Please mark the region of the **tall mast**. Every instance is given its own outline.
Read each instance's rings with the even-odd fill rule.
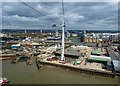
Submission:
[[[65,32],[64,34],[65,30],[65,26],[64,17],[64,7],[63,0],[62,1],[62,15],[63,13],[62,18],[62,25],[61,23],[62,27],[62,51],[61,56],[61,60],[62,60],[66,59],[64,57],[64,49],[65,43],[64,42],[65,36]]]
[[[26,35],[27,32],[26,29],[24,30]]]

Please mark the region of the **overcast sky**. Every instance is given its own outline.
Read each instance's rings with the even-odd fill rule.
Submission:
[[[2,28],[5,29],[44,29],[61,29],[60,26],[60,24],[62,20],[62,14],[61,3],[59,2],[24,2],[29,5],[35,9],[39,11],[40,12],[37,12],[23,4],[19,2],[3,2],[1,7],[1,4],[0,7],[2,10]],[[69,29],[89,30],[117,30],[118,28],[118,3],[116,2],[65,2],[64,5],[65,12],[65,16],[66,28]],[[54,22],[57,26],[56,28],[52,28],[52,24],[54,24]]]

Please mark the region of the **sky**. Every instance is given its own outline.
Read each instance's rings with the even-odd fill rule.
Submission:
[[[62,15],[61,2],[24,2],[27,4],[31,7],[37,10],[37,11],[34,10],[25,5],[20,2],[2,2],[2,5],[0,5],[0,10],[2,10],[0,17],[2,17],[2,24],[0,21],[0,25],[2,25],[2,29],[61,29]],[[66,29],[79,30],[118,30],[118,2],[64,2],[65,18]],[[53,24],[56,24],[57,27],[52,27]]]

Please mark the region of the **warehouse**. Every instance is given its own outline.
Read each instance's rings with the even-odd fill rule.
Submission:
[[[13,49],[17,49],[20,48],[20,44],[14,44],[10,47]]]
[[[108,60],[110,63],[111,59],[110,57],[100,56],[90,55],[90,57],[86,60],[90,62],[95,62],[106,63]]]
[[[93,50],[91,53],[91,55],[98,55],[99,56],[103,54],[104,53],[100,51],[102,50]]]

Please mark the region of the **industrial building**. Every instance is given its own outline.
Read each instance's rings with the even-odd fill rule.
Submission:
[[[12,50],[13,49],[17,49],[20,48],[20,44],[15,44],[11,45]]]
[[[115,34],[111,33],[87,33],[84,31],[85,32],[80,32],[80,40],[81,42],[90,43],[96,43],[100,42],[104,44],[107,43],[120,41],[119,40],[120,37],[118,33],[113,33]]]
[[[100,50],[93,50],[91,53],[91,55],[96,55],[100,56],[104,53]]]
[[[109,57],[104,56],[100,56],[90,55],[88,59],[87,60],[87,61],[92,62],[101,62],[102,63],[111,62],[111,58]]]

